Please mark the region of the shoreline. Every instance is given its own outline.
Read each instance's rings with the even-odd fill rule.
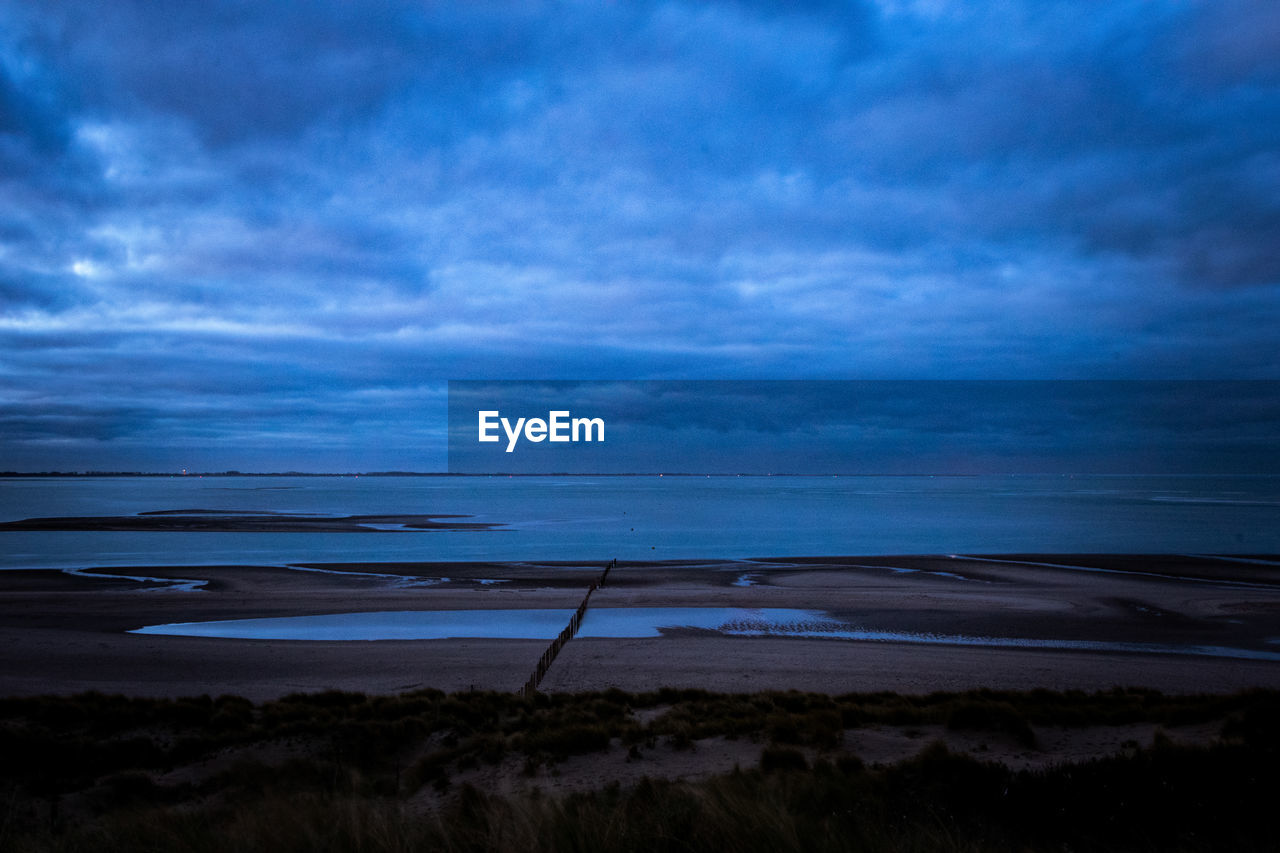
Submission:
[[[322,641],[208,639],[124,633],[148,625],[246,618],[405,610],[574,609],[602,563],[536,562],[307,563],[292,567],[240,565],[6,571],[0,577],[0,696],[101,692],[148,696],[240,694],[255,700],[329,689],[394,694],[424,688],[517,690],[545,647],[543,640],[489,639]],[[592,608],[689,607],[790,608],[820,610],[873,631],[1057,641],[1216,646],[1280,653],[1274,626],[1280,611],[1280,575],[1273,556],[1017,554],[664,561],[620,565],[591,600]],[[1175,654],[772,636],[728,636],[716,631],[672,629],[655,638],[576,638],[565,646],[541,684],[547,692],[695,687],[736,692],[778,688],[838,693],[884,690],[911,693],[984,688],[1086,690],[1135,685],[1173,693],[1230,692],[1253,687],[1280,688],[1280,662]]]

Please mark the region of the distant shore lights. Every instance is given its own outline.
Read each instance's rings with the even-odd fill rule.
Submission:
[[[547,440],[558,443],[565,442],[604,442],[604,422],[602,418],[573,418],[569,410],[551,410],[546,418],[517,418],[514,423],[508,418],[501,416],[499,410],[480,410],[478,414],[478,441],[482,443],[494,443],[502,440],[502,436],[498,434],[499,426],[507,439],[506,452],[512,453],[521,436],[531,442],[537,443]]]

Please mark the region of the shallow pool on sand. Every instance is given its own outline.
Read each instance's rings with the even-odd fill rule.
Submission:
[[[570,609],[489,609],[485,610],[383,611],[181,623],[147,626],[129,632],[141,634],[250,639],[348,641],[486,638],[511,639],[553,639],[565,628],[574,611]],[[585,638],[619,638],[660,637],[664,629],[689,628],[729,632],[753,627],[761,633],[790,633],[798,630],[845,627],[819,611],[791,609],[699,608],[656,608],[595,608],[588,610],[577,636]]]
[[[778,608],[638,607],[634,608],[589,608],[576,637],[583,638],[660,638],[664,632],[693,629],[747,637],[802,637],[852,641],[1052,649],[1153,654],[1176,654],[1273,661],[1280,661],[1280,652],[1226,646],[1037,638],[1021,638],[874,630],[849,623],[822,611]],[[571,609],[488,609],[476,610],[383,611],[161,624],[131,630],[135,634],[262,640],[341,641],[474,639],[514,639],[551,640],[564,629],[573,613]]]

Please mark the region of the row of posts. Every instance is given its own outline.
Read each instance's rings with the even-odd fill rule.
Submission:
[[[542,655],[533,673],[519,691],[522,696],[530,697],[537,693],[538,686],[563,646],[575,636],[585,615],[591,595],[599,588],[604,586],[611,569],[617,566],[614,558],[604,569],[598,580],[591,582],[584,598],[575,611],[568,624],[551,643]]]

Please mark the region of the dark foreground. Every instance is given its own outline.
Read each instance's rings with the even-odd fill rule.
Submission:
[[[22,851],[83,850],[225,851],[614,850],[1275,850],[1272,810],[1280,785],[1280,692],[1254,691],[1226,696],[1167,696],[1153,691],[970,693],[929,695],[776,693],[728,694],[668,689],[645,693],[542,694],[529,700],[494,692],[448,694],[428,690],[393,697],[331,692],[292,696],[256,705],[239,698],[139,699],[92,694],[0,700],[0,849]]]

